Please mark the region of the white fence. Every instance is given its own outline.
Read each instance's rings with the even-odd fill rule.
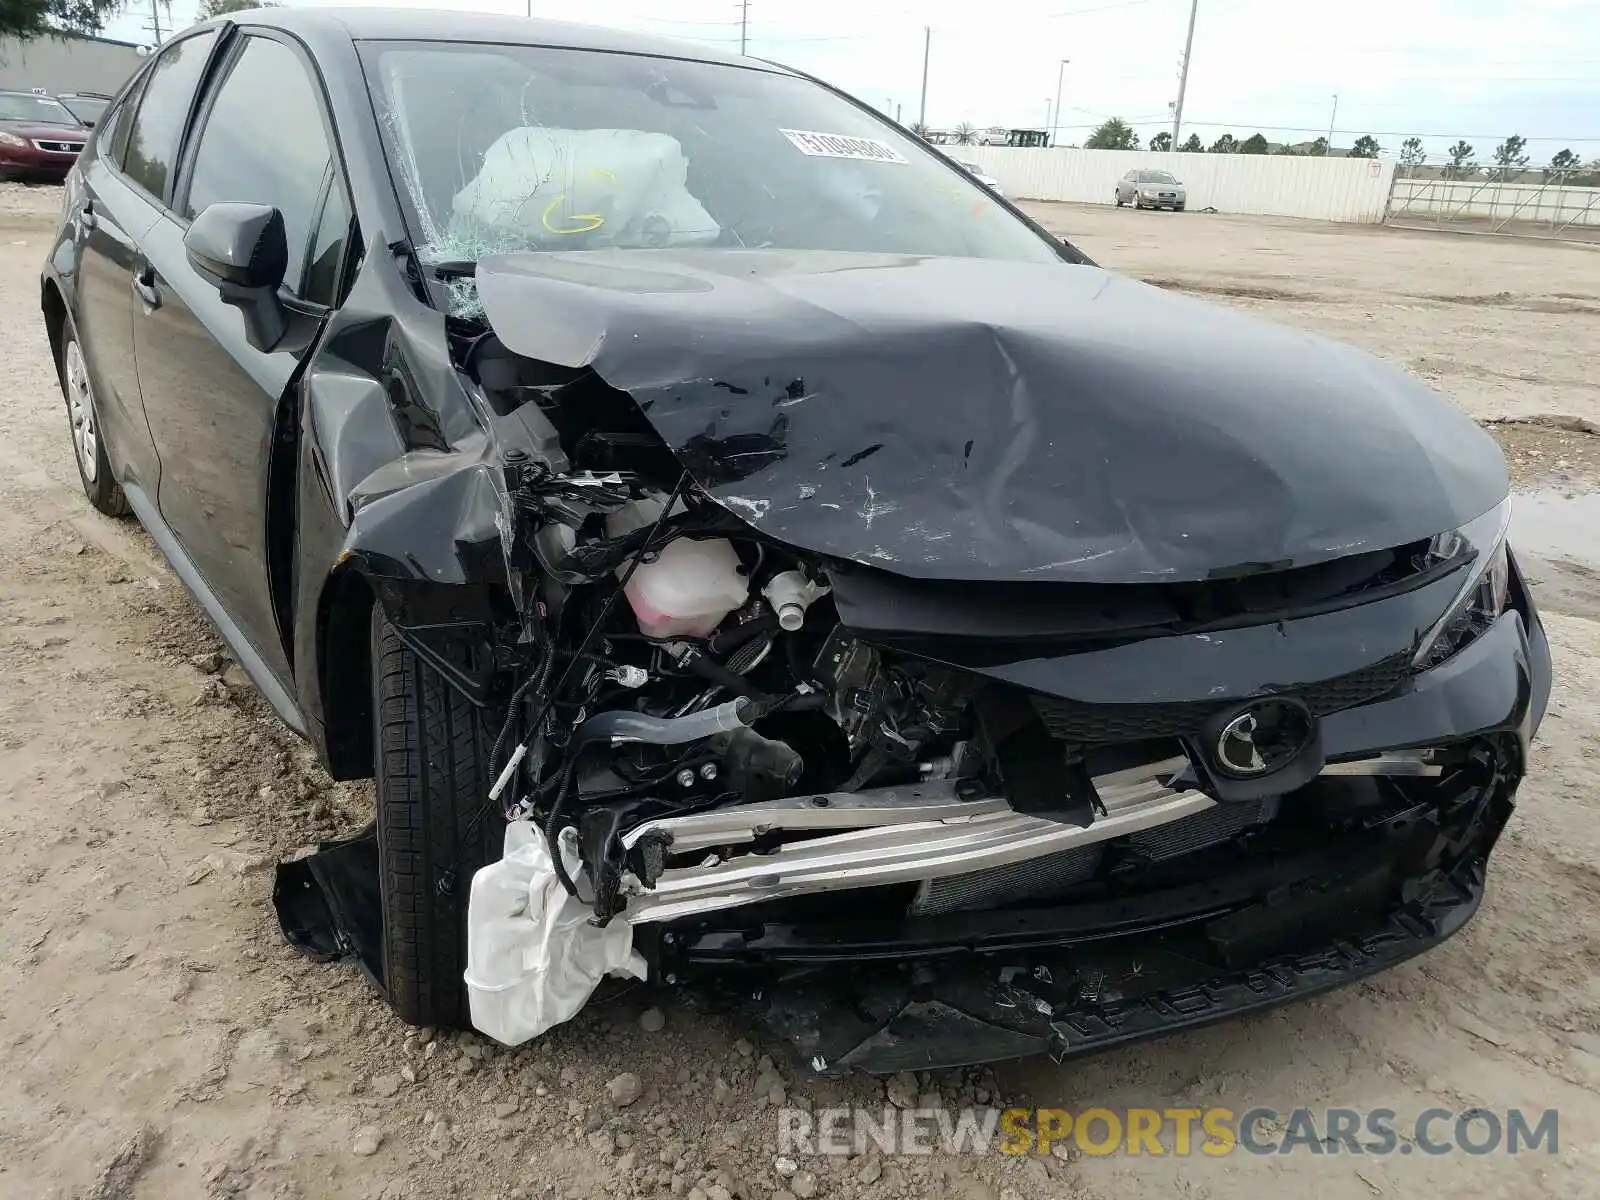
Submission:
[[[1558,183],[1509,183],[1473,178],[1456,180],[1395,178],[1390,210],[1390,218],[1410,222],[1488,221],[1497,227],[1522,222],[1538,223],[1560,230],[1576,226],[1600,227],[1600,188],[1572,186]]]
[[[1382,222],[1394,172],[1394,163],[1379,160],[1267,155],[1163,153],[1150,152],[967,146],[945,148],[956,157],[978,163],[999,182],[1007,195],[1015,198],[1112,204],[1116,181],[1132,168],[1168,170],[1186,185],[1189,210],[1211,207],[1222,213],[1295,217],[1350,222]]]

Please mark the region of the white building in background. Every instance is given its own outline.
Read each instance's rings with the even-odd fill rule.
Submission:
[[[67,92],[92,92],[114,94],[133,73],[147,51],[134,43],[60,32],[26,39],[11,37],[0,38],[0,90],[41,91],[51,94]]]

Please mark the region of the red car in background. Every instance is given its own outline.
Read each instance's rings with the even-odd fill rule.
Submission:
[[[28,180],[60,183],[74,164],[86,141],[90,131],[67,107],[51,97],[25,92],[0,92],[0,180]]]

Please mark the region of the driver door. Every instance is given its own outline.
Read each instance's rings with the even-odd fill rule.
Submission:
[[[301,49],[273,32],[245,30],[236,35],[204,101],[186,149],[172,203],[144,238],[146,258],[136,287],[135,346],[148,423],[163,465],[158,501],[160,513],[233,624],[270,672],[286,685],[292,677],[287,555],[292,553],[291,513],[272,513],[272,458],[286,442],[293,384],[334,300],[340,258],[350,226],[349,208],[327,104]],[[288,267],[276,300],[285,312],[287,331],[273,345],[252,346],[241,308],[225,303],[218,287],[196,271],[183,241],[191,220],[210,204],[242,201],[276,207],[282,215],[289,248]],[[272,528],[289,529],[287,544],[271,535]]]

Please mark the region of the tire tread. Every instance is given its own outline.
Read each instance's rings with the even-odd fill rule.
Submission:
[[[392,1006],[403,1020],[413,1024],[461,1026],[469,1023],[463,976],[466,964],[466,914],[472,874],[499,852],[498,837],[504,827],[495,813],[477,816],[488,791],[487,765],[490,743],[482,712],[402,642],[375,604],[372,619],[372,639],[378,839],[384,921],[385,981]]]

